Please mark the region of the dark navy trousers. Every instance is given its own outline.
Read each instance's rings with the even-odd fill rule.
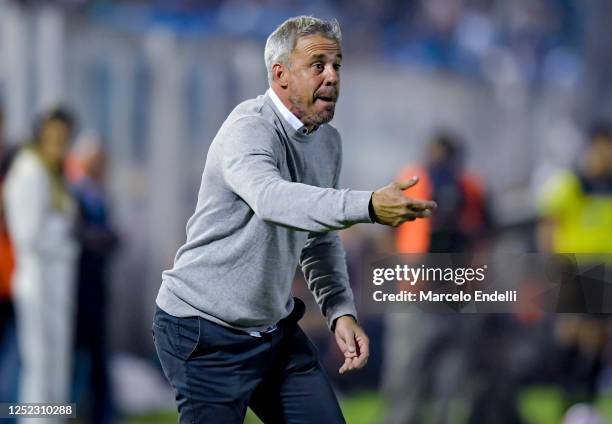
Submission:
[[[243,423],[248,405],[265,424],[276,423],[305,424],[316,423],[332,424],[345,422],[337,400],[326,375],[319,362],[316,348],[299,326],[297,322],[303,313],[303,303],[296,298],[296,307],[289,317],[281,321],[273,332],[256,337],[241,331],[225,327],[199,317],[176,318],[157,307],[153,324],[153,336],[157,353],[166,377],[175,391],[180,423],[224,424]]]

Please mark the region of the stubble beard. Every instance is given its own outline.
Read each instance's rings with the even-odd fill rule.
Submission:
[[[294,109],[292,112],[296,115],[305,126],[319,126],[329,122],[333,119],[335,111],[335,105],[328,109],[317,112],[307,113],[303,101],[295,93],[290,96],[290,101]]]

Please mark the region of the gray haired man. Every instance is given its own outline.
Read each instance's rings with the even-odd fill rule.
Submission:
[[[328,123],[333,117],[338,96],[341,59],[341,37],[339,24],[306,16],[287,20],[269,36],[264,51],[270,86],[266,94],[239,104],[222,125],[208,151],[195,213],[187,223],[187,240],[176,255],[174,266],[163,274],[153,326],[155,345],[166,376],[175,391],[181,423],[243,423],[247,405],[266,423],[341,423],[345,421],[314,347],[297,323],[303,314],[304,304],[291,296],[291,282],[299,264],[344,357],[339,373],[362,368],[368,359],[369,340],[359,325],[347,274],[344,251],[336,231],[358,223],[378,223],[396,226],[403,222],[429,216],[435,203],[407,198],[402,191],[416,183],[416,179],[390,185],[373,192],[338,188],[341,159],[341,135]]]

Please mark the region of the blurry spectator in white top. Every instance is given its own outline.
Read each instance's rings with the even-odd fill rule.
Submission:
[[[74,274],[78,250],[73,234],[76,205],[63,179],[63,164],[73,130],[73,119],[67,111],[58,108],[48,112],[41,117],[35,127],[33,141],[20,150],[7,176],[4,187],[5,208],[7,225],[15,250],[16,264],[12,282],[16,309],[18,339],[23,368],[20,386],[20,402],[66,402],[69,398],[69,386],[74,319]],[[36,422],[58,422],[55,420],[37,419]]]

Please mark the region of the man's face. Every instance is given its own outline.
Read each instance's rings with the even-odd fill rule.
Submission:
[[[308,127],[316,126],[329,122],[333,118],[336,104],[339,94],[339,73],[342,57],[339,44],[335,41],[318,34],[299,38],[291,55],[289,65],[286,69],[289,99],[291,104],[291,111]]]

